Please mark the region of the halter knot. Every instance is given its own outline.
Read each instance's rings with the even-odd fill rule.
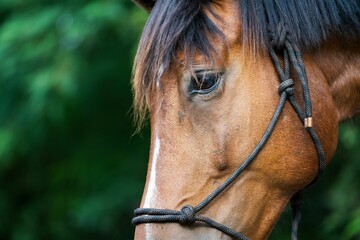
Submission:
[[[195,211],[193,207],[188,205],[186,205],[181,209],[181,213],[182,213],[180,216],[179,223],[182,224],[186,225],[190,225],[196,222],[195,215]]]
[[[285,25],[284,21],[280,21],[276,28],[269,29],[270,31],[270,42],[271,46],[275,48],[276,50],[280,50],[284,49],[286,40],[287,40],[289,36],[289,32],[286,27],[286,23]]]
[[[285,91],[288,97],[289,96],[290,96],[294,94],[294,87],[293,89],[294,83],[292,79],[287,79],[289,80],[286,80],[280,83],[278,90],[279,94],[281,94]]]

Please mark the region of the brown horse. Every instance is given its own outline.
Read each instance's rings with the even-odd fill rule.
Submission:
[[[307,130],[314,129],[321,144],[327,164],[336,150],[338,123],[350,117],[360,111],[360,4],[358,0],[307,0],[301,1],[255,0],[139,0],[135,1],[150,12],[139,46],[135,62],[133,83],[138,121],[142,122],[149,109],[151,128],[151,150],[146,184],[141,204],[141,208],[171,209],[166,212],[155,210],[136,213],[147,217],[138,220],[134,239],[232,239],[222,231],[218,231],[219,225],[204,224],[201,219],[210,218],[251,239],[266,239],[291,198],[311,183],[319,172],[319,148],[305,129],[301,120],[306,121]],[[196,214],[196,222],[193,208],[183,206],[196,206],[223,183],[244,161],[258,145],[273,118],[274,112],[284,95],[287,100],[272,132],[254,158],[224,190]],[[312,97],[313,115],[297,114],[292,107],[292,94],[305,109],[312,109],[304,96],[309,92]],[[278,89],[282,75],[293,78],[278,94]],[[300,78],[307,73],[308,82],[304,83]],[[297,45],[303,55],[296,54]],[[290,66],[294,54],[297,60]],[[145,219],[150,216],[154,217],[150,222]],[[301,68],[302,59],[306,70]],[[275,31],[275,45],[272,37]]]

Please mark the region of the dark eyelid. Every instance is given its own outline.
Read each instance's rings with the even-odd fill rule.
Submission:
[[[203,70],[205,69],[201,69],[193,71],[196,73],[194,74],[200,74],[198,75],[202,74],[215,73],[221,73],[222,71],[214,69],[209,69]]]

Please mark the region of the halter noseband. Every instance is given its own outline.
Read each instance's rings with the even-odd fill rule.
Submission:
[[[139,208],[134,211],[135,216],[131,222],[135,225],[146,223],[165,223],[172,222],[179,223],[183,225],[191,225],[197,222],[202,222],[236,239],[243,240],[249,240],[244,235],[229,228],[203,215],[197,214],[229,186],[252,162],[263,148],[273,131],[284,108],[286,100],[288,100],[300,119],[303,123],[313,142],[318,155],[319,165],[317,175],[313,181],[308,186],[314,183],[321,175],[325,167],[325,155],[320,141],[313,128],[311,99],[306,72],[301,53],[295,42],[291,38],[283,22],[281,22],[277,27],[275,32],[270,32],[270,42],[269,53],[277,73],[280,80],[280,84],[278,90],[280,97],[279,101],[272,118],[263,136],[252,152],[236,170],[219,186],[207,197],[204,200],[194,207],[188,205],[183,207],[180,211],[164,209],[144,208]],[[297,240],[297,233],[301,215],[302,198],[299,192],[292,197],[291,204],[293,211],[292,236],[292,240]],[[304,103],[304,112],[300,107],[297,102],[294,95],[294,81],[290,77],[290,66],[294,69],[297,76],[302,86],[302,95]],[[277,54],[283,52],[283,65]]]

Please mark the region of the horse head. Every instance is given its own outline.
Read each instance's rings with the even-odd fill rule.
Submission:
[[[144,120],[146,111],[149,111],[151,127],[151,149],[147,178],[140,209],[136,214],[147,215],[134,223],[144,223],[136,227],[135,239],[228,239],[227,235],[216,224],[220,223],[237,233],[252,239],[266,239],[280,215],[290,200],[303,189],[311,184],[319,173],[319,168],[328,163],[336,149],[339,122],[355,114],[360,108],[360,50],[357,46],[359,42],[359,4],[354,0],[339,0],[337,7],[322,1],[305,4],[300,1],[249,1],[223,0],[219,1],[189,0],[141,0],[135,1],[150,12],[139,46],[135,62],[133,82],[137,115],[140,122]],[[211,195],[239,170],[239,166],[245,166],[220,193],[215,196]],[[354,29],[349,31],[339,27],[346,23]],[[212,200],[198,207],[209,195]],[[270,133],[266,135],[274,119],[275,123]],[[346,9],[355,9],[352,13],[347,15]],[[298,107],[294,106],[292,99],[297,99]],[[335,16],[335,12],[342,12],[344,16]],[[324,162],[317,161],[322,153]],[[214,219],[211,224],[203,219]],[[277,115],[277,110],[282,103],[281,110]]]

